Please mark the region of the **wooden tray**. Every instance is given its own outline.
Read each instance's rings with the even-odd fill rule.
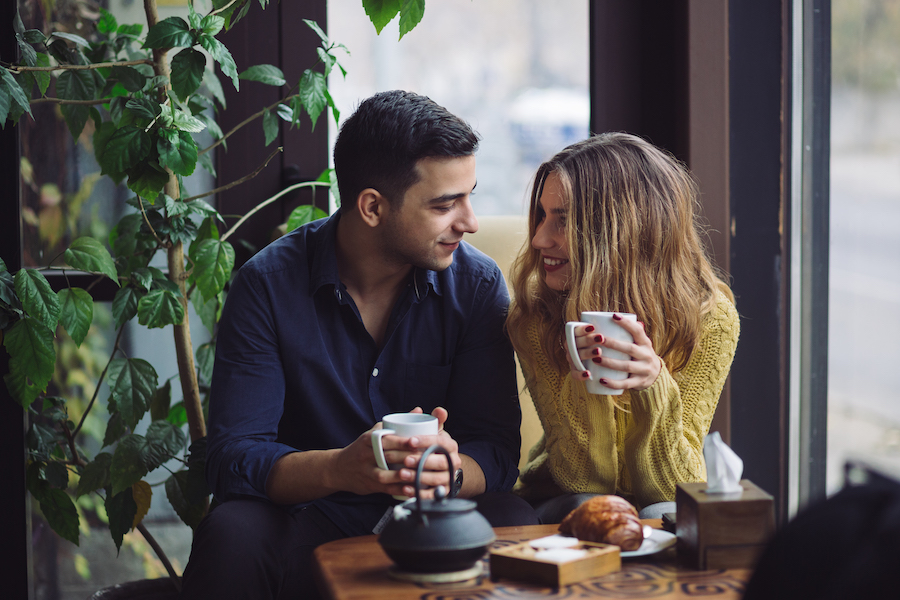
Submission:
[[[531,541],[496,549],[490,551],[490,571],[492,580],[504,578],[556,587],[560,587],[621,570],[620,550],[619,546],[580,541],[571,549],[587,551],[583,557],[566,560],[555,560],[540,558],[539,550],[532,547]]]

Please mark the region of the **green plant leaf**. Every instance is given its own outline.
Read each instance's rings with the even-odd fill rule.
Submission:
[[[239,78],[252,81],[256,81],[268,85],[279,87],[286,84],[286,80],[281,69],[269,64],[261,64],[252,66],[240,74]]]
[[[211,383],[213,371],[215,355],[215,342],[208,342],[201,345],[196,352],[196,365],[201,379],[207,384]]]
[[[103,154],[101,166],[109,172],[125,172],[136,165],[150,154],[152,143],[151,137],[144,129],[130,125],[126,125],[118,130],[108,139]]]
[[[17,33],[15,36],[18,47],[21,53],[21,62],[28,66],[35,66],[37,56],[37,52],[29,42],[25,38],[24,33],[20,34]]]
[[[41,511],[51,528],[61,537],[79,546],[79,517],[75,506],[71,499],[65,491],[48,487],[40,496],[39,500]]]
[[[189,113],[179,109],[172,111],[167,110],[162,113],[162,119],[166,126],[173,127],[183,131],[194,133],[202,131],[205,127],[204,123]]]
[[[89,48],[90,44],[87,40],[82,37],[75,34],[68,33],[56,31],[51,34],[50,39],[55,38],[60,38],[74,43],[78,46]]]
[[[149,98],[141,98],[137,99],[130,99],[126,101],[125,108],[131,112],[134,116],[145,119],[152,120],[156,118],[161,112],[161,107],[159,103],[154,101]]]
[[[201,18],[199,27],[205,34],[216,35],[225,27],[225,19],[217,15],[208,15]]]
[[[142,162],[128,171],[128,188],[144,199],[153,204],[169,180],[169,173],[157,165],[150,162]]]
[[[203,78],[203,84],[207,89],[215,100],[223,109],[226,108],[226,101],[222,85],[217,75],[210,69],[206,69]]]
[[[312,122],[312,128],[314,129],[316,121],[320,114],[327,104],[327,99],[325,93],[327,86],[326,78],[320,73],[307,69],[303,74],[300,81],[299,95]]]
[[[53,332],[57,327],[60,311],[59,299],[43,275],[35,269],[21,269],[14,277],[16,294],[21,302],[25,313],[37,319]]]
[[[128,92],[133,93],[142,90],[148,79],[145,75],[133,67],[127,66],[113,66],[111,72],[111,77],[119,81]]]
[[[0,78],[0,127],[5,128],[5,124],[9,114],[12,100],[11,99],[10,93],[5,83]],[[13,123],[18,120],[13,119]]]
[[[93,298],[88,292],[80,288],[68,288],[61,290],[58,294],[61,306],[60,321],[76,345],[80,347],[90,327],[93,317]]]
[[[9,371],[4,377],[8,390],[21,405],[27,408],[41,392],[45,391],[54,371],[56,355],[53,345],[54,332],[35,318],[26,318],[19,320],[4,333],[3,342],[10,356]]]
[[[143,294],[142,292],[131,286],[126,286],[121,288],[117,291],[112,304],[112,312],[117,328],[134,317],[137,313],[138,303]]]
[[[316,22],[308,19],[303,19],[303,22],[318,35],[320,39],[324,44],[328,44],[328,37]]]
[[[107,423],[107,425],[103,441],[103,447],[110,446],[119,440],[126,432],[126,428],[121,414],[111,410],[111,416]],[[115,406],[115,402],[111,400],[111,404]]]
[[[163,420],[167,418],[171,405],[171,380],[166,380],[166,382],[154,392],[150,405],[150,414],[153,421]]]
[[[118,36],[123,36],[130,37],[135,39],[140,36],[143,30],[143,25],[138,23],[133,24],[123,24],[118,27],[116,31]]]
[[[405,34],[414,29],[424,16],[425,4],[425,0],[402,0],[400,12],[399,39],[402,39]]]
[[[181,323],[184,318],[184,309],[177,294],[170,290],[158,290],[151,291],[151,292],[139,300],[138,311],[139,323],[150,328],[160,328],[170,325]]]
[[[148,30],[147,38],[144,43],[144,47],[158,49],[180,47],[190,47],[195,43],[188,23],[181,18],[172,16],[159,22]]]
[[[93,273],[100,273],[105,275],[119,286],[118,278],[114,262],[108,251],[99,241],[91,237],[81,237],[74,240],[64,254],[64,259],[72,268]]]
[[[207,488],[201,473],[189,469],[175,473],[167,479],[165,485],[167,497],[179,518],[192,529],[196,529],[206,512]]]
[[[76,139],[80,136],[90,115],[90,110],[89,106],[79,105],[64,104],[59,107],[72,137]]]
[[[37,71],[32,73],[41,95],[45,95],[52,79],[50,72],[46,71]],[[36,62],[35,66],[40,67],[50,67],[50,58],[48,54],[38,52],[36,58]]]
[[[301,205],[292,210],[287,221],[287,231],[289,232],[301,226],[318,219],[329,216],[324,211],[312,205]]]
[[[109,489],[106,496],[105,505],[109,523],[110,533],[118,551],[121,547],[124,536],[131,530],[137,510],[137,506],[133,497],[131,487],[128,488],[115,495]]]
[[[167,417],[167,420],[174,425],[180,427],[188,423],[186,410],[183,402],[179,402],[172,406]]]
[[[195,276],[198,288],[205,299],[213,298],[221,291],[231,275],[234,265],[235,252],[233,246],[228,242],[215,239],[209,239],[201,241],[196,252],[195,265]]]
[[[51,487],[63,490],[68,486],[69,472],[66,466],[60,462],[53,461],[46,464],[44,470],[44,475],[46,480]]]
[[[363,0],[363,6],[366,13],[369,17],[375,28],[377,34],[380,34],[383,28],[397,15],[401,8],[401,4],[400,0]]]
[[[158,467],[172,458],[178,456],[183,452],[186,442],[185,435],[180,428],[165,420],[154,420],[149,426],[146,433],[147,447],[144,457],[145,466],[152,470]]]
[[[121,414],[126,426],[133,429],[146,412],[153,394],[156,390],[158,377],[156,372],[152,365],[143,359],[131,358],[127,359],[115,359],[110,362],[108,373],[108,382],[117,410]]]
[[[324,65],[324,76],[327,78],[330,74],[334,66],[337,62],[337,60],[333,55],[329,53],[322,47],[317,48],[317,53],[320,59]]]
[[[112,457],[110,467],[110,477],[112,494],[117,495],[126,490],[131,490],[132,485],[141,480],[149,471],[145,466],[142,460],[142,453],[146,447],[146,441],[143,436],[136,434],[129,434],[122,438],[119,442]]]
[[[239,91],[239,77],[236,65],[231,54],[225,46],[214,37],[208,34],[200,34],[200,42],[203,48],[207,50],[212,58],[219,63],[223,73],[231,79],[236,91]]]
[[[223,301],[223,294],[221,293],[215,297],[208,300],[203,299],[201,294],[196,294],[192,295],[192,303],[196,312],[211,335],[214,335],[216,330],[216,324],[220,318]]]
[[[101,452],[90,462],[83,469],[76,490],[76,498],[99,489],[104,489],[110,485],[110,468],[112,455],[105,452]]]
[[[16,295],[15,294],[14,281],[13,277],[8,271],[0,270],[0,302],[1,302],[14,309],[21,309],[21,304]]]
[[[277,115],[266,109],[263,115],[262,124],[266,146],[270,145],[279,136],[279,128]]]
[[[0,68],[0,80],[4,85],[0,86],[0,90],[5,89],[8,96],[11,100],[31,116],[30,104],[28,96],[14,76],[6,68]]]
[[[180,99],[184,100],[198,89],[203,79],[206,64],[206,60],[203,54],[190,48],[181,51],[173,57],[171,65],[171,75],[172,89]]]
[[[118,28],[118,24],[114,15],[104,8],[100,7],[101,16],[97,23],[97,28],[100,33],[107,35],[115,33]]]
[[[157,143],[157,149],[160,159],[160,163],[163,167],[167,167],[178,175],[187,176],[192,174],[196,165],[198,153],[196,144],[188,132],[163,128],[159,130],[159,137]]]

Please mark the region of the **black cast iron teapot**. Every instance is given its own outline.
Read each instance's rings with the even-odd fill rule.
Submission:
[[[415,481],[415,502],[409,501],[395,506],[392,517],[383,530],[378,541],[386,553],[400,569],[411,572],[426,573],[447,573],[466,570],[474,566],[485,554],[489,545],[495,540],[494,532],[486,518],[478,512],[474,501],[449,497],[443,485],[436,487],[433,500],[421,498],[420,481],[426,459],[434,452],[443,453],[447,458],[450,481],[453,482],[453,468],[449,452],[439,445],[432,445],[423,453],[418,465]]]

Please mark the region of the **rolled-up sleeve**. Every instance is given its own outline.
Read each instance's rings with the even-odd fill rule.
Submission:
[[[446,429],[460,445],[460,452],[473,458],[483,470],[486,482],[486,491],[509,491],[518,477],[517,466],[521,443],[521,413],[517,391],[514,352],[503,327],[509,300],[506,285],[500,272],[497,268],[493,277],[485,279],[472,300],[471,311],[454,360],[447,404],[449,413]]]
[[[224,308],[217,339],[215,366],[211,390],[206,475],[213,493],[221,501],[237,496],[266,497],[265,485],[269,472],[277,460],[295,449],[276,441],[278,427],[284,408],[285,378],[279,351],[270,299],[258,273],[246,268],[240,271],[231,288]]]

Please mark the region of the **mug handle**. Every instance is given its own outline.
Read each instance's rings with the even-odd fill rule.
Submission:
[[[573,321],[566,323],[565,329],[567,349],[570,357],[575,364],[579,364],[590,373],[589,369],[579,357],[575,341],[575,328],[579,326],[589,325],[589,323]]]
[[[386,461],[382,444],[382,437],[385,435],[394,434],[395,430],[385,429],[377,429],[372,431],[371,436],[371,440],[377,466],[382,469],[389,470],[389,467]]]

